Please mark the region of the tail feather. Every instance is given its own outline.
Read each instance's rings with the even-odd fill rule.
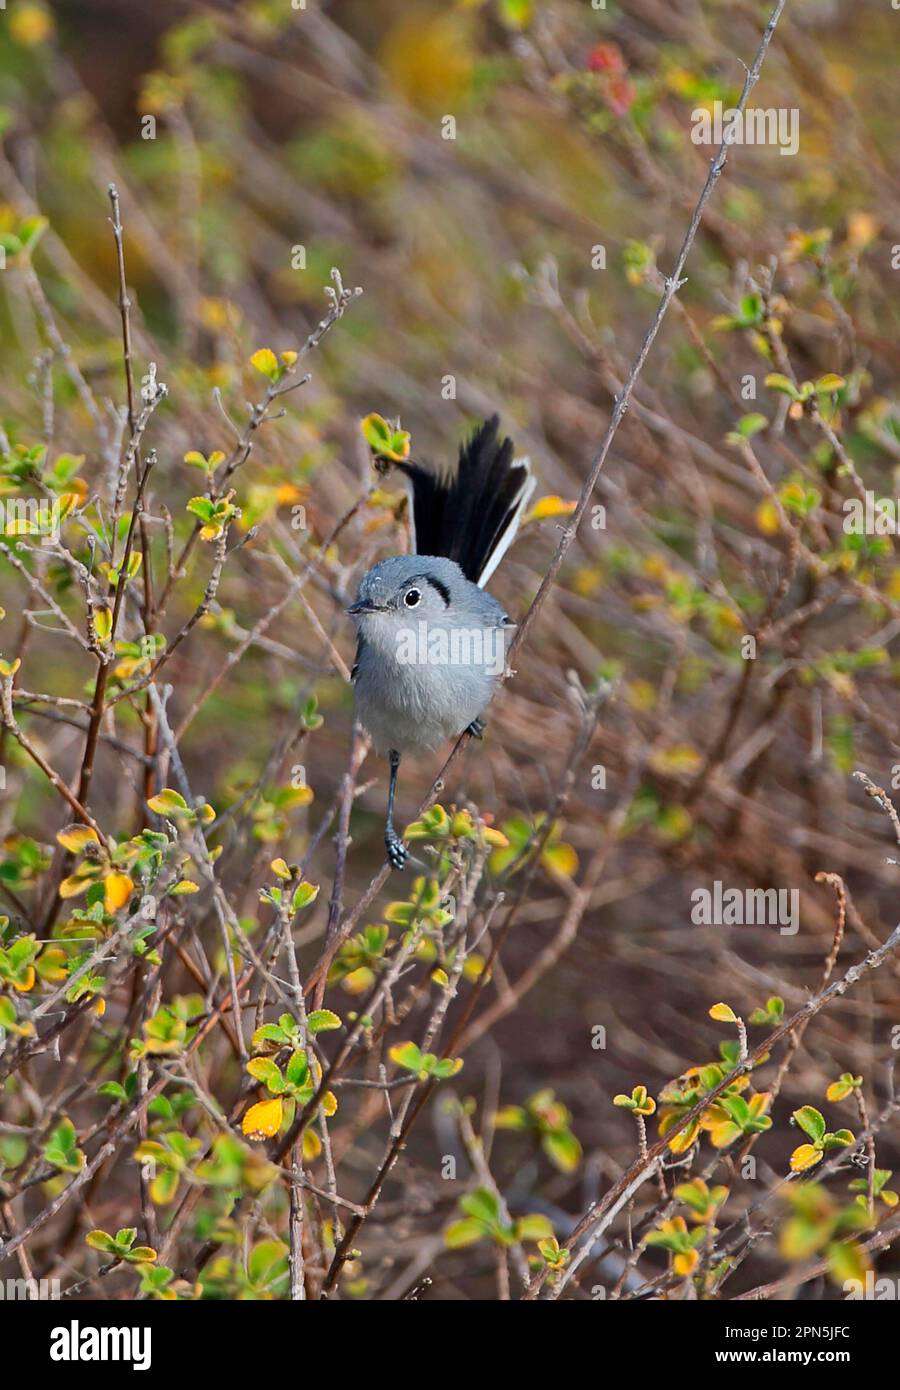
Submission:
[[[413,497],[414,550],[417,554],[443,556],[457,561],[467,578],[481,587],[487,582],[511,543],[535,483],[528,459],[516,459],[510,438],[498,439],[499,417],[495,415],[481,425],[461,447],[456,474],[441,476],[411,462],[399,465],[411,481]]]

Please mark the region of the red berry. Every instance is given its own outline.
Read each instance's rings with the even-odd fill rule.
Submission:
[[[591,71],[601,73],[622,74],[625,70],[625,64],[620,50],[617,45],[610,43],[601,43],[594,47],[588,55],[586,66]]]

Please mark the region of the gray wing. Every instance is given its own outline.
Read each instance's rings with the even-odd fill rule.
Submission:
[[[361,633],[358,633],[357,647],[353,666],[350,673],[351,683],[355,682],[358,674],[361,655],[366,644],[364,638]]]

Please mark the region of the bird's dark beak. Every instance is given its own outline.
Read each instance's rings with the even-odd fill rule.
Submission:
[[[357,600],[346,610],[349,615],[355,615],[379,611],[379,606],[364,600]]]

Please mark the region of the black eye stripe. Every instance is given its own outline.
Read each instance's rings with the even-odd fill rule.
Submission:
[[[429,575],[423,575],[422,577],[441,597],[444,603],[445,607],[449,607],[450,601],[450,593],[448,588],[443,582],[436,579]]]
[[[427,584],[440,595],[445,607],[449,607],[451,600],[450,590],[446,584],[439,580],[428,574],[423,573],[413,576],[410,582],[415,587],[423,584]]]

